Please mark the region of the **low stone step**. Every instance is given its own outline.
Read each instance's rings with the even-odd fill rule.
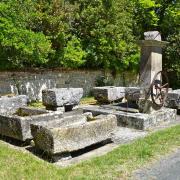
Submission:
[[[31,125],[31,130],[35,144],[36,148],[40,149],[46,152],[51,155],[66,153],[79,150],[92,145],[95,144],[111,139],[111,133],[117,126],[117,121],[116,116],[112,115],[107,115],[109,116],[101,116],[96,118],[89,122],[76,124],[64,127],[58,127],[58,126],[54,128],[45,127],[40,125],[34,124]]]

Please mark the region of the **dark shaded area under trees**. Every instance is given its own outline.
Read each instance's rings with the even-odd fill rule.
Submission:
[[[132,70],[137,70],[139,58],[139,49],[135,41],[143,38],[143,31],[156,30],[161,32],[163,39],[170,42],[164,53],[164,67],[170,74],[170,78],[171,86],[176,87],[180,87],[180,51],[179,47],[180,42],[179,29],[180,16],[179,11],[180,5],[179,1],[173,0],[81,0],[15,0],[1,0],[0,5],[0,70],[41,67],[48,68],[60,67],[69,68],[90,68],[94,69],[101,68],[107,70],[111,70],[114,74],[119,71]]]

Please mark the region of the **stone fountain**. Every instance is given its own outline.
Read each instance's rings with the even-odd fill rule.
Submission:
[[[140,73],[139,83],[139,87],[94,87],[94,96],[102,105],[94,107],[95,106],[91,106],[84,108],[84,112],[91,112],[95,115],[104,114],[114,114],[117,118],[119,126],[124,126],[144,130],[151,128],[157,125],[162,122],[167,121],[174,121],[176,118],[176,110],[167,108],[164,107],[166,99],[168,95],[169,86],[168,79],[166,75],[162,70],[162,48],[168,43],[161,40],[161,36],[159,32],[156,31],[144,32],[145,40],[139,41],[139,44],[141,48]],[[114,101],[121,101],[124,97],[127,102],[114,103]],[[108,101],[111,104],[107,104]],[[104,106],[103,103],[107,103]]]
[[[83,95],[83,88],[61,88],[47,89],[42,91],[42,96],[43,104],[47,109],[37,109],[29,108],[27,105],[28,100],[26,96],[6,97],[0,98],[0,134],[6,136],[22,141],[34,139],[35,148],[39,149],[49,155],[55,160],[63,158],[71,158],[71,153],[100,143],[102,144],[113,141],[113,133],[118,130],[118,127],[128,127],[142,130],[146,130],[152,128],[160,123],[174,121],[176,118],[176,109],[171,109],[163,106],[166,106],[170,107],[179,106],[180,93],[174,92],[171,91],[168,95],[169,85],[166,74],[162,70],[162,48],[168,43],[161,41],[160,33],[156,31],[154,32],[145,32],[145,40],[139,41],[141,48],[140,75],[139,87],[116,87],[112,86],[100,87],[96,87],[93,89],[95,98],[102,105],[90,105],[86,107],[78,108],[79,102]]]

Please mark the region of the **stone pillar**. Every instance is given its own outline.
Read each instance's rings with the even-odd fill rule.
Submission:
[[[151,84],[155,75],[160,71],[162,71],[162,49],[167,43],[168,42],[161,41],[161,36],[159,32],[157,31],[150,31],[144,33],[145,39],[140,41],[139,42],[141,49],[140,71],[140,85],[141,93],[140,98],[140,102],[141,104],[146,97],[147,99],[147,94],[149,90]],[[149,107],[152,106],[148,104],[148,110],[144,110],[146,111],[149,111]],[[145,106],[146,105],[141,105],[144,106],[143,108],[143,110]],[[148,101],[150,100],[149,98]]]
[[[160,71],[162,71],[162,49],[166,44],[166,42],[162,41],[161,40],[161,36],[158,31],[149,31],[151,32],[146,32],[144,33],[145,37],[145,40],[140,41],[139,43],[141,47],[141,51],[140,70],[140,86],[141,88],[146,90],[149,89],[150,86],[155,75]]]

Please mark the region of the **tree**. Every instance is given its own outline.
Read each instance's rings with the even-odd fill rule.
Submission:
[[[83,49],[86,53],[86,62],[85,66],[93,68],[98,67],[106,69],[110,69],[114,71],[124,70],[137,63],[138,58],[137,51],[137,47],[135,44],[135,38],[132,31],[132,5],[129,1],[123,0],[119,1],[111,0],[90,0],[92,1],[84,0],[75,0],[72,2],[78,4],[78,8],[75,12],[74,19],[71,23],[72,28],[71,33],[73,34],[81,40]]]
[[[163,63],[164,69],[168,70],[171,87],[178,88],[180,87],[180,59],[180,53],[179,55],[180,49],[179,34],[180,30],[179,19],[180,15],[179,10],[180,6],[180,2],[176,0],[132,0],[134,4],[134,28],[134,34],[140,38],[141,40],[143,37],[143,32],[151,30],[157,30],[161,33],[163,41],[167,41],[170,43],[167,47],[164,52],[163,61]]]
[[[2,0],[0,3],[0,50],[0,54],[1,58],[0,65],[1,67],[5,65],[10,68],[15,67],[31,66],[35,65],[38,66],[47,62],[48,54],[53,52],[51,48],[51,43],[45,35],[41,32],[35,32],[28,28],[28,23],[33,13],[37,13],[33,9],[33,3],[27,0],[23,1],[13,0]]]

